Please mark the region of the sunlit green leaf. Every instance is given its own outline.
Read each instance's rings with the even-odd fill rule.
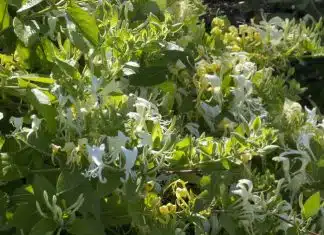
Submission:
[[[95,17],[91,16],[88,12],[82,9],[75,4],[71,4],[67,9],[68,13],[72,20],[79,28],[85,37],[95,46],[97,46],[99,41],[99,31],[98,26],[97,26]]]
[[[318,212],[320,208],[320,200],[321,202],[320,196],[320,192],[317,192],[315,193],[307,199],[303,206],[302,211],[303,216],[306,218],[308,218],[316,215]]]
[[[38,33],[39,35],[40,28],[35,20],[29,21],[21,21],[19,18],[15,17],[13,21],[14,31],[19,39],[23,42],[25,46],[30,46],[34,44],[38,38]]]
[[[45,0],[27,0],[22,6],[20,9],[18,9],[17,13],[20,13],[30,9],[44,1]]]
[[[0,32],[8,28],[10,24],[10,17],[8,13],[8,5],[6,0],[2,0],[4,1],[0,6]]]

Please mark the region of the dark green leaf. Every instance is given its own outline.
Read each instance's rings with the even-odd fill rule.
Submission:
[[[4,213],[7,206],[9,202],[9,199],[8,194],[2,191],[0,191],[0,215],[2,215]]]
[[[75,4],[71,4],[67,9],[67,11],[73,22],[78,26],[80,30],[87,39],[95,46],[97,46],[99,41],[99,29],[96,23],[96,20],[94,16],[92,16],[86,11],[82,9],[78,6]]]
[[[19,229],[23,229],[26,234],[28,234],[31,229],[36,222],[40,219],[40,217],[36,208],[35,203],[27,203],[29,204],[23,203],[25,204],[20,204],[15,211],[14,216],[11,224]],[[25,216],[29,215],[28,216],[28,217]]]
[[[74,171],[72,172],[62,171],[57,180],[56,186],[56,190],[58,195],[69,192],[70,191],[75,189],[81,185],[86,179],[78,172]]]
[[[234,235],[238,234],[236,232],[236,227],[237,227],[235,222],[234,221],[230,216],[224,213],[222,213],[220,217],[220,223],[223,228],[230,234],[228,235]]]
[[[33,183],[33,187],[36,200],[40,202],[38,203],[42,203],[44,202],[44,198],[43,194],[45,190],[46,191],[48,195],[50,201],[51,201],[53,194],[54,196],[56,192],[55,188],[51,182],[45,177],[41,175],[37,175],[37,173],[34,177]]]
[[[166,76],[168,72],[168,68],[163,66],[151,66],[149,67],[141,67],[137,73],[133,75],[129,76],[130,80],[130,84],[136,86],[152,86],[163,83],[167,78]]]
[[[53,235],[57,226],[57,225],[53,220],[42,218],[42,219],[38,221],[32,229],[29,235]]]
[[[68,231],[73,234],[76,235],[95,235],[93,234],[100,235],[105,235],[104,230],[104,228],[101,222],[90,218],[86,219],[75,219]]]
[[[120,178],[124,176],[124,173],[122,172],[106,172],[108,173],[103,175],[108,179],[108,182],[104,184],[98,181],[97,184],[97,190],[99,197],[107,196],[108,195],[113,192],[116,188],[120,186],[121,184]]]
[[[0,170],[1,170],[0,174],[0,178],[1,180],[10,181],[18,179],[25,177],[28,173],[28,167],[24,166],[20,166],[16,164],[12,156],[6,153],[1,153],[0,166]]]

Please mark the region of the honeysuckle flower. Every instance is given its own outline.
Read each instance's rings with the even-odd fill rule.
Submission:
[[[119,155],[122,150],[122,146],[125,146],[126,142],[130,139],[121,131],[118,131],[118,132],[117,136],[112,136],[108,137],[109,151],[111,158],[112,156],[111,161],[115,160]]]
[[[23,119],[22,117],[16,118],[18,117],[12,117],[14,116],[10,117],[9,122],[15,127],[15,131],[14,129],[13,134],[16,133],[22,129],[23,123]]]
[[[107,181],[107,179],[106,178],[102,176],[102,172],[105,166],[104,162],[103,161],[103,157],[105,149],[105,145],[103,144],[102,143],[99,147],[94,145],[92,147],[88,145],[87,146],[88,155],[88,159],[90,163],[88,170],[84,173],[82,174],[87,178],[94,178],[98,177],[100,182],[102,183],[106,183]]]
[[[245,61],[245,62],[240,63],[235,66],[234,71],[237,74],[242,74],[248,77],[249,77],[254,73],[256,72],[257,68],[255,64],[255,63],[249,61]]]
[[[308,106],[305,106],[305,110],[307,115],[307,120],[305,121],[313,126],[316,126],[317,122],[316,112],[316,108],[311,109],[311,110],[306,107]]]
[[[221,113],[221,109],[219,105],[212,106],[204,102],[201,103],[201,108],[206,116],[209,118],[213,118],[212,119],[216,117]]]
[[[297,149],[303,151],[305,151],[306,150],[308,154],[310,154],[313,159],[316,160],[316,157],[313,152],[310,146],[310,142],[311,138],[315,135],[312,133],[301,133],[298,138],[297,141]]]
[[[37,136],[37,132],[39,129],[41,123],[41,119],[38,119],[36,115],[34,114],[32,115],[31,116],[32,121],[31,125],[31,129],[29,129],[27,136],[28,139],[30,135],[34,132],[36,133],[36,137]]]
[[[200,136],[199,132],[198,128],[199,130],[199,125],[196,123],[195,123],[189,122],[191,123],[187,123],[185,126],[186,130],[187,128],[191,134],[198,138]]]
[[[241,196],[243,200],[248,200],[250,197],[253,189],[253,185],[251,181],[247,179],[241,179],[238,181],[238,185],[237,183],[236,188],[238,189],[232,190],[232,193],[237,195]]]
[[[92,79],[91,87],[91,91],[93,95],[97,95],[97,93],[102,83],[102,79],[100,78],[95,77],[97,76],[93,76]]]
[[[152,147],[153,143],[152,139],[152,135],[150,133],[146,132],[141,132],[137,134],[140,139],[140,145],[139,143],[138,147],[146,146],[148,146]]]
[[[221,80],[217,75],[213,75],[207,74],[206,73],[205,78],[209,84],[213,87],[220,87],[221,85]]]
[[[121,148],[123,153],[125,157],[126,162],[125,165],[125,175],[126,182],[129,178],[130,175],[133,179],[135,176],[135,172],[131,170],[133,166],[134,166],[137,158],[138,152],[137,148],[136,147],[131,150],[126,148],[123,145]]]

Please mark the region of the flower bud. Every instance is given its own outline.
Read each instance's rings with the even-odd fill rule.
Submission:
[[[177,209],[176,205],[172,204],[173,203],[168,203],[167,206],[170,213],[171,214],[175,214],[176,213],[176,209]]]
[[[188,195],[187,189],[183,188],[179,188],[179,186],[176,190],[176,197],[179,198],[186,198]]]
[[[162,215],[166,215],[170,213],[169,212],[168,206],[162,205],[164,206],[159,207],[159,210]]]

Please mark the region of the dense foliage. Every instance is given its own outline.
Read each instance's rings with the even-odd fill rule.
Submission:
[[[323,28],[322,21],[316,22],[308,18],[298,21],[278,18],[264,19],[258,24],[231,26],[228,20],[220,17],[213,19],[211,32],[206,34],[204,22],[199,19],[206,9],[199,0],[162,1],[130,0],[126,1],[86,0],[2,0],[0,7],[0,75],[1,80],[0,115],[1,130],[0,143],[0,233],[20,235],[68,234],[83,235],[120,234],[212,234],[320,234],[324,227],[324,121],[316,107],[303,107],[297,102],[305,89],[294,79],[295,73],[289,62],[292,58],[324,55],[321,40]]]

